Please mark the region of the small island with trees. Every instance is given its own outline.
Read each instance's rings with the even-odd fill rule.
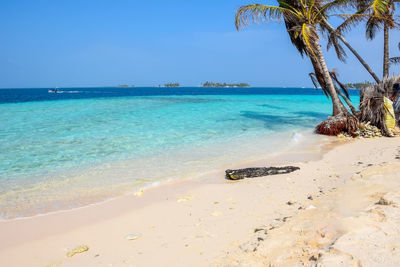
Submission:
[[[249,87],[251,86],[247,83],[235,83],[231,84],[223,83],[218,83],[208,82],[208,81],[202,84],[203,87]]]
[[[354,83],[348,83],[344,85],[347,89],[359,89],[357,90],[365,89],[367,87],[372,85],[373,83],[366,81],[362,82]]]
[[[165,86],[163,87],[180,87],[180,84],[178,83],[168,83],[163,85]]]

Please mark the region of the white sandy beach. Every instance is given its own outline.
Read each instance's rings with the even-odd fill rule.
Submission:
[[[107,202],[74,210],[21,219],[0,222],[0,254],[1,266],[64,266],[251,266],[397,266],[400,259],[400,149],[399,137],[345,141],[329,150],[318,160],[293,164],[300,167],[300,171],[288,174],[248,179],[233,182],[225,180],[223,170],[208,175],[202,179],[171,183],[147,190],[140,196],[130,195],[117,198]],[[68,252],[81,245],[88,245],[88,250],[70,257],[65,256]],[[126,240],[126,234],[141,234],[137,240]],[[247,166],[269,166],[267,162],[261,161]]]

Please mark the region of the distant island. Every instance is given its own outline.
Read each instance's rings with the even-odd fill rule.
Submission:
[[[178,83],[168,83],[163,85],[165,86],[163,87],[180,87],[180,84]]]
[[[344,84],[345,87],[349,89],[358,89],[360,90],[367,87],[368,86],[372,85],[373,83],[366,81],[364,82],[354,83],[350,83]]]
[[[135,85],[118,85],[118,87],[135,87]]]
[[[247,83],[232,83],[234,84],[220,83],[206,82],[201,86],[206,87],[249,87],[251,86]]]

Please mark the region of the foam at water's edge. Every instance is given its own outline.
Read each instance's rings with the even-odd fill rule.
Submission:
[[[45,211],[38,209],[36,214],[28,216],[21,214],[13,214],[13,216],[0,216],[0,220],[10,220],[26,218],[34,216],[40,216],[51,213],[68,211],[105,202],[122,195],[139,193],[144,190],[162,185],[175,180],[183,180],[197,178],[201,177],[208,173],[214,173],[226,169],[226,162],[219,165],[215,165],[207,169],[203,168],[194,173],[192,172],[181,173],[179,177],[174,177],[168,176],[160,177],[156,180],[146,182],[131,189],[122,191],[116,194],[105,195],[101,198],[91,198],[92,202],[88,201],[80,201],[83,205],[76,204],[71,206],[58,204],[58,209],[49,210]],[[251,162],[255,162],[264,159],[268,159],[268,162],[274,162],[274,157],[276,158],[285,159],[287,155],[295,151],[302,154],[302,150],[306,151],[313,147],[316,154],[321,151],[315,151],[315,146],[319,147],[324,139],[311,133],[310,131],[301,131],[299,132],[292,132],[280,133],[280,136],[288,136],[281,143],[286,143],[286,146],[279,146],[280,150],[274,150],[269,153],[262,155],[259,154],[255,155],[250,155],[246,158],[237,159],[235,162],[230,162],[231,166],[239,166],[245,164],[251,164]],[[128,164],[126,168],[130,168]],[[211,158],[210,158],[210,160],[216,160]]]
[[[292,133],[292,135],[290,141],[293,144],[295,144],[299,142],[303,139],[305,138],[304,134],[303,134],[299,132],[296,132]]]

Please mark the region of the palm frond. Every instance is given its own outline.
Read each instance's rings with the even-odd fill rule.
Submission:
[[[315,89],[318,89],[318,83],[317,79],[315,75],[315,73],[309,73],[309,76],[313,84]]]
[[[301,38],[304,42],[305,43],[307,48],[306,51],[308,56],[311,56],[316,57],[315,51],[316,49],[315,45],[319,44],[318,43],[318,40],[319,38],[315,28],[311,25],[309,25],[305,23],[302,24],[300,35],[301,33]]]
[[[350,16],[346,17],[343,17],[344,19],[343,23],[338,26],[336,30],[337,34],[341,34],[342,35],[348,31],[354,26],[361,22],[366,20],[367,18],[363,16],[359,16],[356,14],[362,14],[366,12],[369,7],[370,6],[366,6],[366,7],[360,9],[355,13]]]
[[[333,69],[330,73],[330,77],[331,75],[332,79],[337,86],[337,87],[341,89],[348,100],[351,101],[348,90],[343,84],[339,81],[337,73],[335,69]]]
[[[374,39],[376,35],[376,34],[382,27],[382,23],[375,18],[372,17],[368,19],[366,23],[366,38],[370,40]]]
[[[289,35],[290,39],[292,43],[296,48],[302,56],[312,54],[301,34],[302,28],[307,11],[303,10],[304,6],[302,7],[300,2],[293,0],[284,0],[279,1],[279,5],[283,7],[289,7],[297,13],[299,17],[292,19],[292,15],[285,12],[284,17],[285,26]],[[300,13],[300,10],[302,10],[303,14]],[[313,1],[315,0],[310,0]]]
[[[250,5],[241,6],[237,11],[235,17],[235,25],[238,31],[243,27],[250,25],[252,23],[264,23],[268,21],[274,21],[281,22],[283,19],[283,15],[285,14],[289,17],[298,16],[291,8],[287,7],[280,7],[267,5],[254,4]]]
[[[347,18],[341,25],[340,24],[336,30],[337,33],[342,35],[344,32],[349,30],[353,26],[365,20],[366,20],[366,35],[367,39],[372,39],[375,37],[376,33],[382,26],[384,24],[388,25],[390,28],[394,28],[398,27],[398,23],[395,23],[391,17],[384,17],[371,14],[362,14],[362,12],[366,12],[366,10],[360,10],[353,14],[334,14],[330,16],[337,16]]]
[[[373,0],[372,5],[373,13],[379,16],[383,16],[388,13],[391,8],[392,2],[393,1],[387,0]]]
[[[318,7],[319,11],[317,12],[315,12],[314,17],[315,20],[320,20],[321,19],[326,18],[326,15],[325,14],[329,13],[329,11],[340,9],[345,9],[354,8],[355,6],[355,2],[352,0],[335,0],[331,1],[322,6]]]
[[[389,63],[395,65],[399,64],[400,62],[400,57],[391,57],[393,58],[389,58]]]
[[[328,33],[327,36],[328,41],[327,44],[327,50],[328,50],[333,46],[335,50],[337,56],[340,61],[345,62],[346,57],[347,55],[344,49],[341,45],[335,33]]]
[[[296,26],[295,23],[290,23],[292,22],[285,21],[285,25],[290,39],[292,43],[296,48],[299,52],[301,56],[304,56],[304,54],[307,54],[307,47],[306,45],[301,38],[298,38],[299,26]]]
[[[326,86],[324,80],[322,76],[318,77],[316,76],[318,75],[314,73],[309,73],[309,76],[316,90],[321,89],[327,98],[329,99],[329,93],[327,91]],[[317,74],[319,75],[321,75],[322,74]],[[318,85],[319,83],[319,87]]]
[[[365,8],[371,9],[372,5],[371,0],[358,0],[356,1],[355,2],[355,6],[353,6],[357,9],[356,10],[366,9]]]

